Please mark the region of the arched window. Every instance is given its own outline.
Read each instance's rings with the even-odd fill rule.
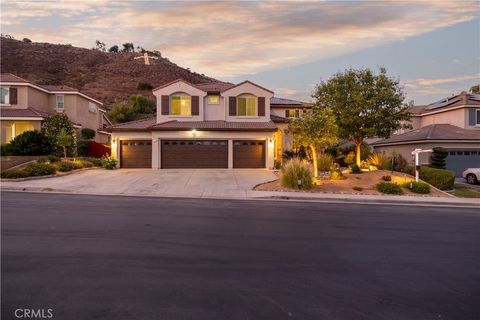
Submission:
[[[171,96],[171,106],[170,115],[189,116],[191,115],[191,98],[188,94],[179,93]]]

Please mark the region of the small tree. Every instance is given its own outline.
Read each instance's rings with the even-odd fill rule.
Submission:
[[[108,51],[111,53],[117,53],[119,52],[119,48],[118,45],[113,45],[115,46],[110,47]]]
[[[431,149],[433,150],[433,151],[430,158],[431,160],[431,167],[434,168],[441,169],[445,169],[446,167],[446,161],[445,161],[448,155],[448,150],[442,147],[435,147]]]
[[[73,137],[69,134],[65,128],[62,128],[57,136],[56,142],[58,146],[62,147],[63,148],[63,152],[64,158],[65,160],[67,157],[67,147],[71,147],[73,144]]]
[[[123,46],[123,48],[122,52],[134,52],[134,47],[133,43],[125,43],[121,46]]]
[[[23,38],[22,40],[23,42],[29,44],[33,42],[28,38]]]
[[[480,84],[479,84],[472,86],[469,91],[473,94],[480,94]]]
[[[95,43],[95,49],[99,51],[105,52],[106,51],[106,47],[105,43],[98,40],[96,40]]]
[[[288,130],[293,139],[293,145],[296,147],[304,147],[310,150],[313,162],[314,170],[314,175],[318,176],[318,163],[317,159],[319,152],[322,152],[326,148],[330,147],[338,141],[337,135],[338,131],[338,127],[332,110],[328,108],[314,108],[303,113],[302,117],[296,119],[289,124]]]
[[[62,113],[60,114],[56,114],[52,116],[45,118],[42,124],[42,133],[48,138],[55,143],[60,132],[63,128],[72,138],[75,136],[75,131],[70,120],[66,114]],[[75,144],[75,139],[73,139],[73,145],[67,148],[67,154],[74,155],[76,147]],[[56,145],[54,150],[57,155],[61,154],[63,150]]]
[[[96,134],[95,130],[88,128],[84,128],[82,129],[81,130],[81,138],[85,140],[90,140],[94,139]]]
[[[386,69],[380,68],[379,74],[375,74],[369,69],[356,70],[352,69],[346,70],[342,73],[337,73],[327,81],[322,81],[317,87],[313,96],[316,100],[316,108],[331,108],[336,117],[339,130],[340,138],[352,141],[356,147],[356,165],[361,166],[361,144],[367,137],[380,137],[387,138],[397,129],[410,127],[407,123],[411,116],[408,110],[410,106],[404,103],[405,96],[398,81],[387,76]]]

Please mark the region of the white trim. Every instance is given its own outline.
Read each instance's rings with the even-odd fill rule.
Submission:
[[[79,129],[82,128],[82,125],[72,124],[72,127]]]
[[[475,111],[475,120],[474,127],[480,127],[480,120],[479,116],[480,112],[480,108],[476,108]]]
[[[461,106],[451,107],[450,108],[448,107],[446,108],[441,110],[437,110],[433,109],[423,113],[417,114],[412,115],[422,117],[428,115],[436,114],[446,112],[464,108],[470,108],[474,107],[478,108],[480,106],[476,105],[459,105]]]
[[[22,83],[7,82],[3,83],[0,83],[1,86],[27,86],[32,87],[43,92],[51,94],[74,94],[79,95],[87,99],[95,102],[103,106],[103,103],[78,91],[50,91],[48,90],[31,83]]]
[[[16,120],[21,121],[19,120],[32,121],[37,121],[35,120],[41,121],[45,119],[42,117],[0,117],[0,120]]]
[[[434,140],[436,139],[427,140],[423,139],[425,140],[418,140],[399,142],[384,143],[374,144],[369,145],[373,147],[382,146],[403,145],[413,144],[426,143],[480,143],[480,139],[476,140],[475,139],[469,140],[451,139],[453,140]]]

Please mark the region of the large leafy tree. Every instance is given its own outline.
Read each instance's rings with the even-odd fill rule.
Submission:
[[[361,144],[366,138],[373,137],[387,138],[397,129],[410,127],[407,122],[410,118],[409,105],[404,103],[405,96],[398,81],[388,76],[385,68],[380,68],[378,75],[369,69],[350,69],[337,73],[327,81],[323,81],[317,86],[313,96],[316,100],[315,108],[331,108],[337,120],[340,138],[351,141],[356,145],[356,164],[360,165],[361,161],[360,152]]]
[[[110,120],[114,123],[121,123],[139,119],[149,115],[155,114],[156,108],[156,103],[140,95],[132,95],[128,100],[119,102],[114,104],[111,111],[108,114]]]
[[[318,176],[318,167],[317,160],[318,154],[326,148],[330,147],[339,141],[337,137],[338,129],[334,113],[331,108],[313,108],[305,112],[304,112],[301,118],[298,118],[289,123],[288,130],[290,135],[293,139],[293,145],[297,147],[302,147],[307,148],[311,152],[313,163],[315,176]]]

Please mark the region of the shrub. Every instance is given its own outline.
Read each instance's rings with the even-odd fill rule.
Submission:
[[[331,172],[330,177],[331,180],[343,180],[347,178],[345,177],[340,169],[336,169]]]
[[[28,177],[29,175],[25,170],[21,169],[10,169],[1,172],[1,178],[14,179]]]
[[[349,165],[355,163],[356,159],[355,152],[353,151],[351,151],[345,156],[344,160],[345,164]]]
[[[298,158],[294,158],[285,163],[282,169],[281,181],[281,185],[288,188],[295,189],[308,190],[313,187],[313,170],[312,166],[307,162]],[[299,180],[302,184],[298,185]]]
[[[53,144],[51,139],[47,138],[42,132],[36,131],[26,131],[19,135],[14,138],[8,145],[4,147],[10,155],[21,156],[47,155],[53,151]]]
[[[89,141],[87,140],[79,140],[77,144],[77,153],[79,156],[83,156],[85,157],[89,155]]]
[[[454,172],[450,171],[450,170],[422,167],[420,171],[420,178],[425,181],[437,188],[441,190],[449,190],[453,189],[454,182],[455,178]]]
[[[304,159],[308,158],[307,157],[305,150],[302,148],[299,149],[294,151],[295,150],[287,150],[282,153],[282,159],[285,160],[289,160],[295,158]]]
[[[404,172],[408,164],[407,160],[400,154],[393,152],[391,157],[389,157],[388,170],[396,171],[399,172]]]
[[[361,187],[353,187],[352,189],[356,191],[363,191],[363,188]]]
[[[38,176],[51,175],[56,173],[56,169],[54,168],[56,167],[51,164],[47,163],[41,163],[37,162],[35,163],[31,163],[26,166],[24,170],[26,171],[29,176]]]
[[[118,161],[114,158],[106,155],[107,156],[102,157],[101,160],[103,168],[110,170],[116,168],[117,162]]]
[[[432,148],[433,151],[430,158],[431,160],[431,167],[434,168],[440,169],[444,169],[446,168],[446,164],[445,159],[447,158],[448,154],[448,150],[442,147],[436,147]]]
[[[404,169],[404,171],[402,171],[410,175],[414,176],[415,174],[415,167],[411,165],[407,165]]]
[[[417,182],[413,181],[411,182],[407,182],[403,184],[403,187],[406,188],[415,193],[426,194],[430,193],[430,185],[426,183],[422,182]]]
[[[387,182],[380,182],[375,186],[378,191],[385,194],[399,194],[397,195],[403,194],[403,190],[402,190],[401,186],[395,183]]]
[[[281,169],[282,165],[281,161],[277,160],[274,160],[274,169],[277,170]]]
[[[371,154],[367,161],[369,165],[371,165],[375,166],[379,169],[383,170],[387,169],[389,165],[389,158],[380,153],[374,153],[372,154]]]
[[[318,171],[330,171],[334,163],[334,160],[332,155],[324,153],[318,155],[317,160]]]
[[[386,176],[382,176],[382,180],[388,182],[390,182],[392,179],[393,178],[389,175],[384,175]]]
[[[89,140],[94,139],[96,134],[95,130],[88,128],[84,128],[82,129],[81,130],[81,138],[85,140]]]
[[[90,157],[80,157],[79,160],[87,162],[92,164],[92,166],[101,167],[102,167],[102,160],[98,158]]]
[[[9,156],[14,155],[14,152],[12,148],[11,144],[7,143],[9,144],[2,144],[0,147],[0,155],[3,156]]]
[[[153,87],[150,83],[144,82],[139,82],[137,85],[137,89],[140,90],[152,90],[153,88]]]
[[[358,174],[362,173],[362,172],[359,166],[355,164],[354,164],[349,168],[351,168],[351,172],[354,174]]]
[[[76,169],[80,169],[83,168],[83,164],[81,162],[77,161],[61,161],[59,165],[58,166],[58,171],[65,172],[71,171]]]

